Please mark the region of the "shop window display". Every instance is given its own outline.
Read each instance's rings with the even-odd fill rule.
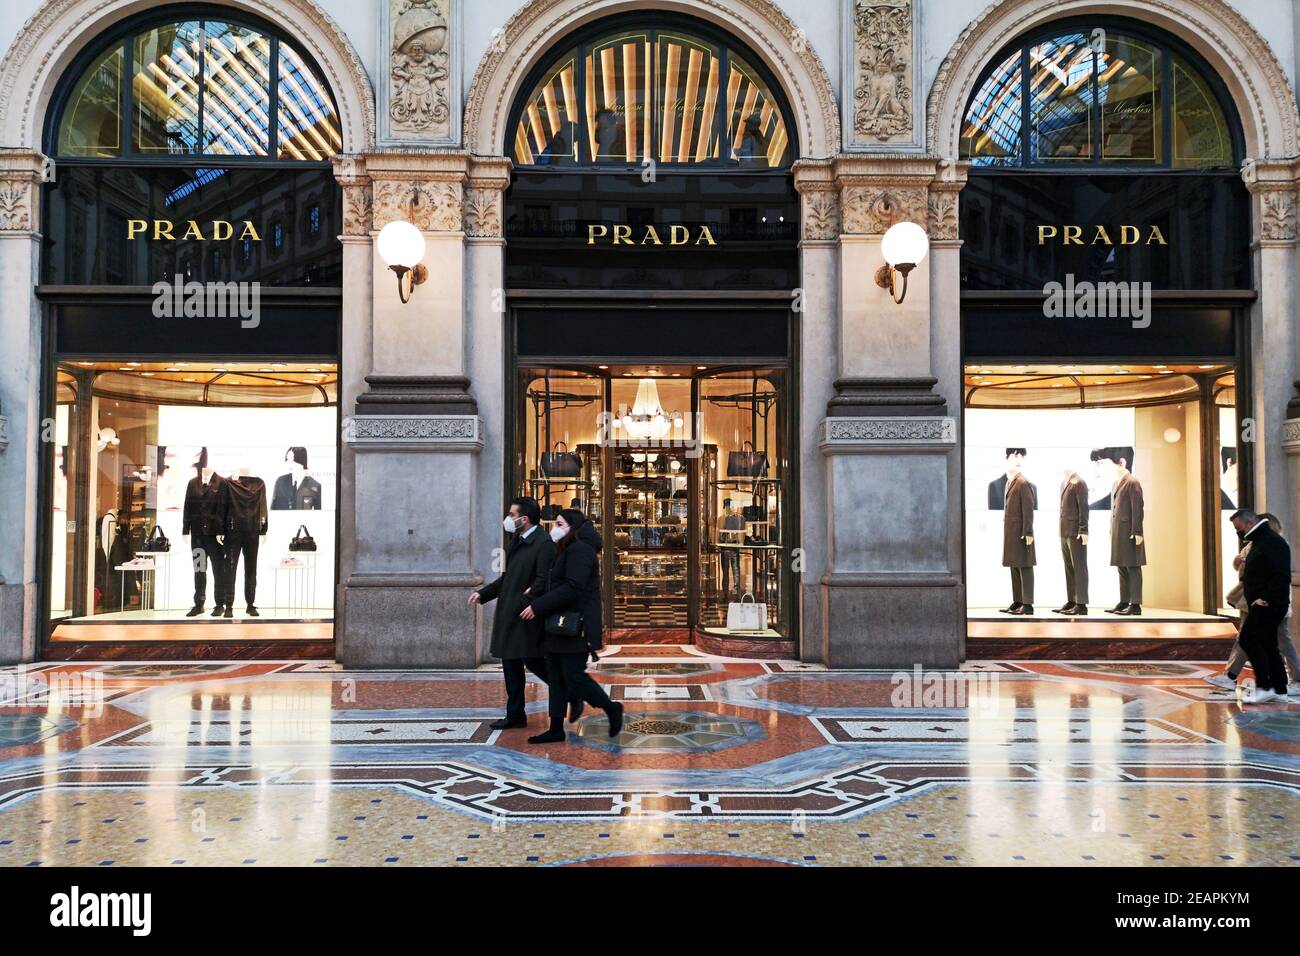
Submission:
[[[1221,444],[1208,448],[1222,481],[1207,487],[1201,477],[1208,472],[1203,434],[1232,435],[1233,409],[1214,405],[1208,386],[1222,366],[968,367],[965,436],[966,557],[968,606],[972,617],[1026,616],[1183,617],[1211,614],[1217,605],[1205,582],[1204,569],[1220,564],[1222,533],[1213,517],[1235,493],[1235,446]]]
[[[50,596],[51,618],[59,622],[181,621],[187,618],[217,619],[327,620],[332,617],[335,541],[337,435],[336,370],[333,365],[180,362],[164,363],[77,361],[58,366]]]

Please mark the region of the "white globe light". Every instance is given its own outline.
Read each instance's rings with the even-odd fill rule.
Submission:
[[[387,265],[410,269],[419,264],[425,253],[425,240],[421,231],[410,222],[398,220],[386,224],[381,230],[377,240],[378,252]]]
[[[1171,427],[1164,430],[1163,435],[1165,441],[1170,444],[1175,444],[1179,442],[1182,436],[1180,431],[1176,428]]]
[[[928,251],[928,238],[923,228],[914,222],[899,222],[889,228],[882,238],[881,251],[884,259],[893,268],[903,264],[917,265],[924,259]]]

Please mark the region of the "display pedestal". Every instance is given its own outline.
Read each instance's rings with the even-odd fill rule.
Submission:
[[[472,668],[478,664],[478,611],[467,604],[470,592],[483,583],[473,569],[471,524],[465,519],[475,512],[479,489],[478,456],[483,444],[481,419],[475,414],[368,414],[379,402],[358,402],[358,414],[350,420],[344,434],[353,453],[356,494],[354,566],[342,581],[342,608],[336,633],[337,659],[347,667],[415,667]]]
[[[830,557],[820,592],[826,628],[824,662],[831,668],[867,668],[956,667],[964,657],[965,632],[963,587],[959,570],[959,534],[942,504],[950,500],[951,486],[956,480],[956,421],[949,416],[846,415],[842,405],[821,424],[820,447],[826,461],[827,497],[831,504]]]

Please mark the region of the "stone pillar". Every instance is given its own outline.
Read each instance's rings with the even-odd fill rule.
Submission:
[[[800,357],[798,406],[804,416],[799,428],[800,499],[802,564],[798,575],[800,606],[800,656],[803,661],[823,663],[827,660],[827,633],[822,580],[829,567],[831,522],[833,518],[823,457],[813,423],[835,394],[833,384],[839,373],[838,351],[839,327],[839,197],[831,161],[799,160],[793,170],[795,188],[801,194],[801,287],[795,305],[800,334]]]
[[[839,371],[818,438],[826,463],[827,497],[831,506],[829,567],[822,580],[827,634],[826,664],[833,667],[955,666],[963,657],[965,612],[960,570],[960,492],[956,424],[937,385],[931,346],[936,337],[931,305],[932,275],[949,289],[951,256],[928,257],[910,276],[906,298],[901,305],[875,284],[882,234],[897,221],[913,221],[930,228],[931,186],[936,178],[936,161],[929,157],[881,154],[870,156],[841,156],[835,160],[836,182],[840,189]],[[938,366],[948,380],[952,375],[950,360]],[[935,198],[937,211],[948,201]],[[956,337],[946,347],[956,349]]]
[[[477,663],[477,611],[467,605],[468,593],[483,581],[473,567],[473,536],[465,519],[475,511],[479,486],[478,454],[483,444],[481,421],[465,375],[463,198],[469,158],[460,152],[369,154],[364,171],[371,184],[371,236],[392,220],[409,218],[425,233],[428,280],[415,288],[408,303],[400,302],[396,278],[372,249],[369,266],[373,285],[370,372],[363,377],[367,387],[356,396],[345,436],[349,449],[355,543],[341,586],[343,604],[336,635],[338,660],[351,667],[413,666],[468,667]]]
[[[42,311],[33,291],[39,280],[39,189],[49,162],[42,155],[28,150],[0,149],[0,665],[34,660],[37,652],[40,614],[37,598],[37,582],[39,545],[38,533],[41,498],[39,491]]]

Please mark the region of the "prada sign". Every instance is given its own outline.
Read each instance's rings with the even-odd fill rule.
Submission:
[[[178,240],[217,241],[228,240],[235,236],[235,224],[226,220],[209,220],[206,229],[199,221],[191,219],[180,223],[172,220],[158,219],[127,219],[127,239],[134,239],[139,236],[156,241],[164,239],[174,241]],[[244,219],[237,238],[260,242],[261,238],[252,222]]]
[[[656,227],[652,225],[634,227],[626,224],[605,225],[601,224],[590,224],[587,228],[587,245],[667,246],[706,245],[716,247],[717,243],[707,224],[692,228],[681,224]]]
[[[1126,224],[1108,230],[1105,225],[1098,224],[1087,226],[1064,224],[1060,226],[1039,223],[1037,227],[1037,242],[1039,246],[1054,242],[1063,245],[1099,245],[1103,246],[1164,245],[1168,244],[1160,228],[1153,224],[1144,228],[1136,225]]]

